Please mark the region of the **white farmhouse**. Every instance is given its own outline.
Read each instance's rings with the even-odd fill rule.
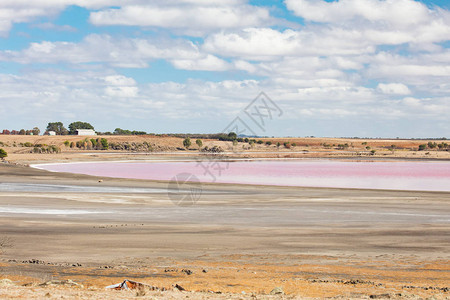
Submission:
[[[90,129],[78,129],[76,130],[77,134],[77,135],[82,136],[92,136],[96,135],[96,132],[94,130]]]
[[[48,131],[48,135],[51,136],[56,136],[56,132],[54,131]]]

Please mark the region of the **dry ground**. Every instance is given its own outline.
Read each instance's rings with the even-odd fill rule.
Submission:
[[[203,146],[218,146],[228,151],[226,156],[239,157],[308,158],[349,158],[364,159],[368,158],[397,159],[401,158],[410,159],[450,159],[450,152],[434,150],[417,151],[419,145],[428,143],[430,140],[365,139],[325,138],[261,138],[264,142],[271,141],[271,146],[256,144],[252,147],[247,143],[239,143],[235,147],[229,142],[213,140],[203,140]],[[112,152],[122,156],[122,151],[110,151],[73,149],[64,145],[64,141],[75,142],[87,138],[78,136],[34,136],[0,135],[0,141],[6,145],[0,146],[8,152],[8,160],[15,162],[22,162],[27,163],[35,161],[48,161],[83,160],[87,157],[82,153],[99,153]],[[157,145],[157,148],[168,154],[175,153],[179,155],[198,155],[198,147],[193,141],[189,151],[183,150],[183,138],[152,136],[146,136],[104,136],[109,142],[118,143],[140,143],[147,142],[153,145]],[[27,142],[38,144],[57,145],[63,152],[59,154],[37,154],[31,153],[33,148],[19,146]],[[295,143],[298,145],[289,149],[283,146],[284,142]],[[338,149],[338,144],[349,144],[347,149]],[[431,140],[437,143],[449,142],[445,140]],[[374,155],[370,154],[371,149],[376,151]],[[389,149],[392,145],[396,145],[394,150]],[[281,143],[280,147],[275,146],[277,142]],[[369,151],[366,147],[370,147]]]
[[[321,298],[356,299],[373,297],[418,299],[432,297],[443,300],[449,297],[450,267],[450,250],[448,193],[269,187],[226,185],[203,186],[208,192],[195,207],[176,207],[164,192],[142,195],[131,193],[92,193],[0,191],[0,208],[29,208],[35,211],[28,213],[0,213],[1,236],[9,237],[13,243],[0,256],[0,279],[9,279],[13,282],[0,281],[0,299],[78,298],[83,299],[127,299],[137,297],[151,299],[271,299]],[[0,183],[69,185],[95,187],[167,188],[167,183],[103,178],[101,183],[96,177],[67,174],[56,174],[20,166],[1,164],[0,169]],[[135,280],[170,291],[105,291],[105,286],[121,282],[125,279]],[[123,212],[104,215],[41,214],[44,209],[98,210]],[[38,286],[52,279],[61,280],[69,279],[84,286]],[[375,218],[359,218],[357,214],[367,212],[380,214]],[[275,287],[281,287],[285,295],[268,296]],[[176,283],[187,290],[182,292],[173,288]],[[353,215],[346,215],[346,211],[354,211]]]

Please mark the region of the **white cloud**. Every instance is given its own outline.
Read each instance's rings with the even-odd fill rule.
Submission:
[[[357,19],[361,19],[373,22],[388,22],[393,25],[404,26],[408,26],[421,23],[427,20],[431,17],[431,12],[425,5],[419,2],[410,0],[342,0],[331,2],[327,2],[320,0],[285,0],[287,8],[293,11],[298,16],[310,21],[329,23],[345,22]]]
[[[64,31],[74,32],[78,30],[74,27],[67,25],[58,25],[48,22],[44,22],[46,23],[41,23],[32,25],[32,27],[37,28],[39,28],[45,30]]]
[[[174,66],[179,69],[188,70],[193,70],[216,71],[226,71],[232,67],[225,61],[213,55],[208,54],[204,58],[196,59],[183,59],[185,60],[174,59],[171,61]]]
[[[286,7],[293,11],[296,15],[301,17],[308,21],[319,22],[336,26],[349,30],[357,27],[359,32],[363,33],[365,38],[372,41],[377,44],[385,44],[398,45],[404,43],[434,43],[447,40],[450,35],[450,13],[446,10],[435,8],[431,9],[424,4],[418,1],[408,0],[342,0],[330,2],[326,2],[322,0],[315,1],[309,0],[285,0]]]
[[[305,30],[297,31],[288,29],[281,32],[270,28],[248,28],[237,32],[229,33],[224,32],[213,34],[207,37],[202,48],[206,51],[226,56],[239,57],[249,60],[269,60],[276,59],[282,56],[307,56],[336,55],[357,55],[367,53],[374,53],[375,47],[364,40],[361,32],[326,28],[315,28],[315,30]]]
[[[269,23],[273,23],[267,9],[255,6],[250,6],[238,1],[181,1],[175,2],[171,1],[165,2],[159,1],[141,5],[123,5],[119,8],[106,9],[91,13],[90,20],[94,25],[123,25],[149,27],[157,27],[177,29],[183,32],[187,32],[192,35],[199,35],[216,30],[251,27]]]
[[[403,84],[399,83],[388,83],[390,84],[379,83],[377,87],[378,90],[385,94],[402,95],[406,95],[411,94],[411,92],[407,86]]]
[[[15,51],[6,51],[0,52],[0,60],[7,61],[12,61],[22,63],[69,63],[73,64],[98,62],[103,63],[107,63],[119,67],[132,67],[139,68],[148,67],[148,62],[155,59],[188,59],[192,60],[205,58],[193,43],[183,40],[152,40],[142,39],[114,38],[108,35],[102,35],[92,34],[85,37],[80,43],[64,42],[52,42],[44,41],[40,43],[32,43],[30,47],[19,52]]]

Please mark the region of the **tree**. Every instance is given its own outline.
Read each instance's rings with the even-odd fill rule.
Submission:
[[[38,127],[34,127],[32,130],[33,135],[39,135],[40,133],[40,129]]]
[[[4,149],[0,148],[0,149],[0,157],[2,160],[9,155],[7,153]]]
[[[237,134],[234,132],[230,132],[228,135],[229,140],[230,140],[232,141],[237,139]]]
[[[201,139],[197,139],[196,141],[196,145],[197,144],[199,148],[201,148],[203,144]]]
[[[125,130],[120,128],[116,128],[113,133],[115,135],[130,135],[133,133],[129,130]]]
[[[64,127],[62,122],[50,122],[47,127],[46,129],[47,133],[49,131],[53,131],[57,134],[55,135],[64,135],[68,134],[68,132],[66,128]]]
[[[26,133],[27,132],[23,129],[22,128],[19,132],[19,135],[25,135]]]
[[[94,127],[90,124],[86,122],[76,121],[78,122],[74,122],[70,124],[69,125],[69,134],[71,135],[75,135],[77,129],[90,129],[94,130]]]
[[[184,147],[187,149],[191,146],[191,141],[189,137],[187,137],[183,142]]]

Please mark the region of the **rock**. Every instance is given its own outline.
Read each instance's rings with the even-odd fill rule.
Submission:
[[[207,273],[209,271],[205,269],[202,270],[203,273]]]
[[[192,273],[194,272],[188,269],[184,269],[180,272],[183,272],[188,275],[194,274]]]
[[[83,288],[83,285],[77,283],[69,279],[67,280],[53,280],[45,282],[46,283],[39,284],[39,286],[44,286],[61,285],[74,287],[78,287]]]
[[[276,287],[269,293],[272,295],[277,295],[284,294],[284,292],[282,288],[283,287]]]
[[[185,291],[185,289],[181,286],[177,284],[176,283],[174,287],[180,291]]]
[[[0,279],[0,286],[11,286],[15,284],[9,279]]]
[[[381,294],[377,295],[370,295],[369,298],[372,299],[390,299],[391,297],[391,295],[389,294]]]

